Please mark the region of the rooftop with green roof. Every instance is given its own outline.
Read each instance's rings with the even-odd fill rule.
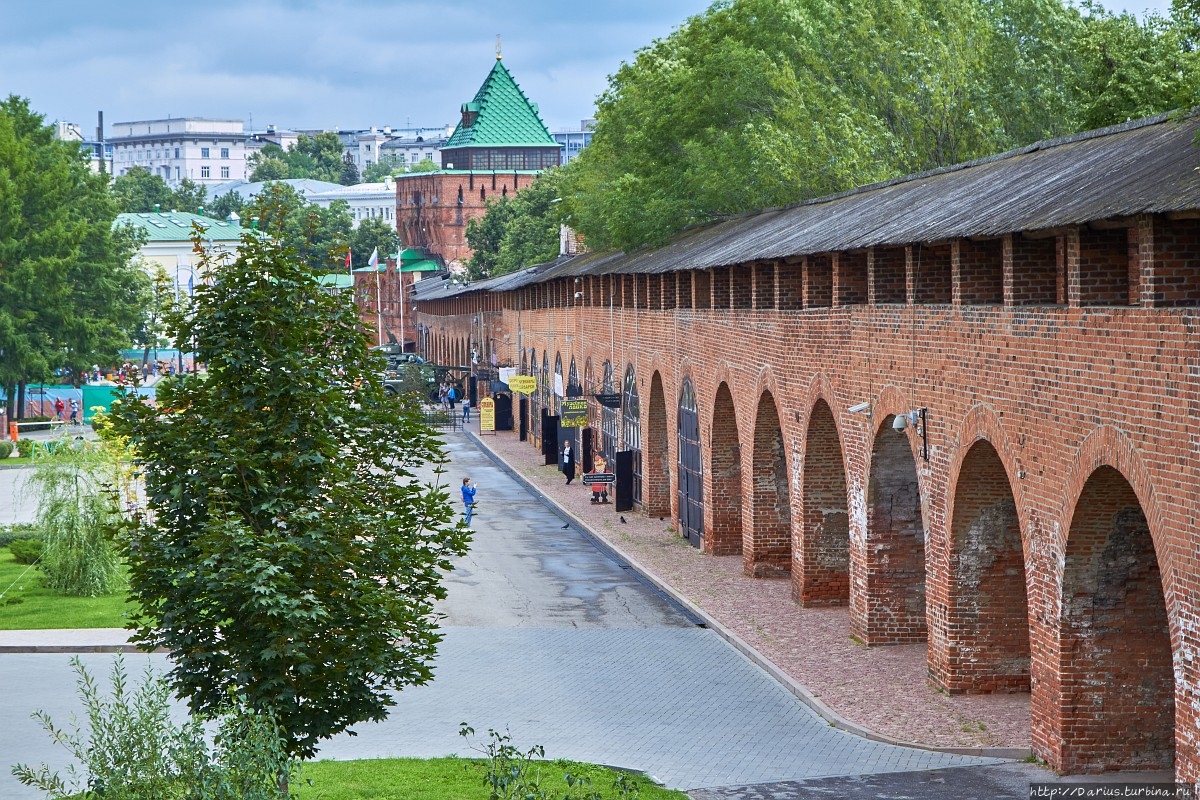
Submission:
[[[460,123],[441,151],[442,165],[445,169],[470,170],[543,170],[559,164],[560,146],[539,116],[536,104],[531,103],[498,57],[495,64],[472,101],[462,105]]]
[[[215,241],[238,241],[243,231],[238,222],[230,220],[221,220],[191,213],[171,211],[172,212],[128,213],[118,214],[113,226],[129,225],[143,232],[147,242],[173,242],[190,241],[193,235],[193,225],[198,225],[206,231],[203,238]]]

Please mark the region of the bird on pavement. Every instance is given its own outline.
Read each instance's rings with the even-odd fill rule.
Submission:
[[[621,523],[626,525],[626,521],[624,517],[622,516],[619,517]]]
[[[566,529],[569,528],[569,524],[567,524],[562,526],[562,529]]]

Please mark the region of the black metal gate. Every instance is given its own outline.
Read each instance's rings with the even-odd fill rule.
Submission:
[[[697,548],[701,545],[703,530],[703,473],[701,453],[699,421],[696,400],[690,379],[685,378],[680,398],[678,418],[678,448],[679,458],[678,481],[678,510],[681,535]]]

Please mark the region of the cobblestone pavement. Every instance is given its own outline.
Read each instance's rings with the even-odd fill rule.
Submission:
[[[1029,748],[1031,726],[1028,694],[946,696],[927,684],[926,648],[922,645],[867,648],[850,638],[847,608],[803,609],[792,601],[787,579],[751,579],[741,574],[741,556],[715,557],[700,554],[673,531],[670,520],[652,519],[641,513],[616,513],[611,505],[591,505],[589,487],[566,484],[555,466],[543,466],[538,451],[509,431],[480,437],[480,442],[542,493],[580,519],[588,529],[641,565],[768,658],[772,663],[847,720],[893,739],[940,747]],[[478,433],[477,423],[468,429]]]
[[[992,763],[985,759],[881,744],[832,728],[771,677],[711,631],[699,627],[630,570],[597,549],[570,524],[524,488],[460,434],[446,437],[453,463],[444,480],[455,488],[468,473],[479,487],[473,548],[449,578],[449,598],[440,608],[447,616],[434,682],[425,687],[405,689],[386,723],[359,726],[357,737],[338,737],[322,748],[321,757],[341,759],[399,755],[422,756],[469,753],[471,745],[458,736],[458,722],[468,722],[481,734],[488,728],[508,729],[519,746],[544,745],[547,756],[591,761],[643,771],[670,786],[684,789]]]

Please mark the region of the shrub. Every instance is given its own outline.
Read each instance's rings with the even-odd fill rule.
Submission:
[[[10,457],[14,449],[13,443],[9,441],[0,441],[0,459],[6,458]]]
[[[44,546],[44,540],[36,538],[25,538],[13,540],[9,546],[16,563],[26,565],[34,564],[41,557]]]
[[[31,456],[35,448],[36,442],[30,439],[18,439],[16,444],[19,457],[26,458]]]
[[[34,715],[55,743],[63,745],[83,768],[83,775],[72,765],[65,780],[43,763],[37,767],[17,764],[12,771],[21,783],[43,791],[52,798],[82,797],[108,797],[126,800],[162,800],[187,797],[191,800],[281,800],[281,788],[296,768],[284,751],[275,725],[269,718],[229,703],[214,718],[218,728],[212,748],[207,743],[203,719],[193,715],[180,725],[171,718],[171,691],[165,678],[147,669],[142,685],[130,689],[121,657],[115,659],[109,692],[100,688],[77,657],[72,660],[89,730],[83,731],[76,722],[71,731],[58,728],[44,711]]]
[[[0,525],[0,547],[10,546],[13,541],[20,539],[44,538],[42,532],[35,525],[28,523],[16,523],[9,525]]]
[[[26,422],[34,423],[41,422],[48,422],[55,418],[43,415],[38,416],[32,416],[26,417],[21,421]]]

